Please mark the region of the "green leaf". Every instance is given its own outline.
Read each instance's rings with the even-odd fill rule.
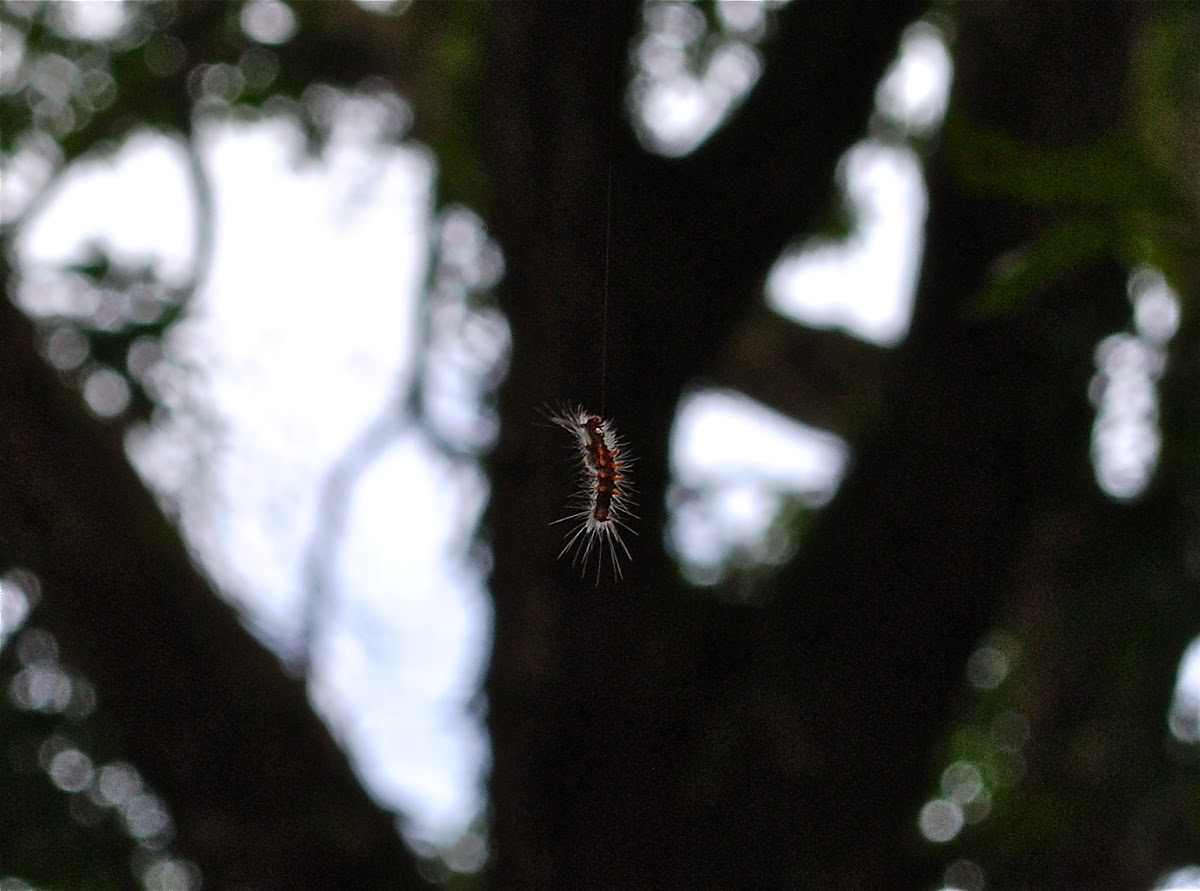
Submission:
[[[964,314],[967,318],[986,319],[1015,313],[1023,308],[1042,291],[1076,271],[1092,264],[1115,251],[1119,240],[1113,226],[1080,219],[1072,219],[1048,228],[1027,246],[1003,259],[993,275],[964,307]]]
[[[946,121],[945,136],[946,154],[961,184],[969,191],[1007,196],[1031,204],[1111,209],[1145,205],[1156,197],[1158,192],[1148,175],[1147,165],[1135,138],[1131,134],[1120,132],[1076,146],[1044,148],[1027,144],[1000,130],[981,126],[958,116]]]

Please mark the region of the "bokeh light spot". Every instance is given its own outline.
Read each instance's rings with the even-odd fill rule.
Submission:
[[[14,703],[23,709],[48,713],[56,713],[64,711],[71,702],[72,684],[70,677],[56,665],[34,664],[24,668],[14,677],[10,685],[10,697]]]
[[[1168,343],[1178,327],[1179,301],[1159,271],[1144,266],[1130,275],[1127,292],[1133,306],[1134,332],[1119,332],[1102,339],[1095,351],[1096,372],[1088,386],[1088,396],[1097,409],[1092,436],[1093,465],[1098,486],[1111,497],[1124,500],[1136,498],[1144,492],[1158,462],[1161,444],[1158,416],[1159,411],[1158,384],[1166,366]]]
[[[130,9],[125,4],[116,2],[92,3],[73,2],[49,4],[49,21],[56,31],[66,37],[97,42],[111,40],[119,36],[131,23]]]
[[[716,10],[722,24],[728,31],[739,32],[755,38],[760,37],[766,24],[766,4],[759,2],[744,2],[744,0],[719,0]]]
[[[270,86],[278,76],[280,65],[277,54],[260,46],[246,51],[239,59],[237,66],[243,77],[247,87],[253,90],[263,90]]]
[[[962,891],[984,891],[985,885],[985,875],[981,867],[972,861],[965,859],[960,859],[949,865],[944,872],[943,879],[947,887]]]
[[[877,105],[883,114],[909,131],[918,134],[928,133],[939,125],[945,112],[952,74],[952,63],[943,32],[930,22],[917,22],[908,28],[903,35],[899,57],[881,84],[877,96]]]
[[[1130,276],[1128,286],[1129,296],[1134,308],[1135,327],[1141,337],[1161,345],[1169,341],[1177,331],[1180,318],[1180,307],[1177,299],[1161,273],[1151,268],[1141,267]]]
[[[156,857],[143,869],[141,877],[145,891],[192,891],[201,887],[201,879],[199,869],[188,860],[166,857]]]
[[[37,759],[39,765],[48,772],[56,756],[62,752],[75,748],[71,742],[60,734],[51,734],[42,741],[38,748]]]
[[[111,369],[104,367],[100,367],[88,374],[84,384],[84,397],[90,409],[98,416],[104,418],[113,418],[121,414],[128,407],[131,395],[129,385],[123,376]]]
[[[93,780],[94,772],[91,759],[79,749],[70,748],[57,753],[50,762],[48,773],[57,787],[67,792],[77,792],[87,788]]]
[[[940,784],[942,792],[949,799],[961,805],[965,805],[980,796],[984,789],[982,774],[974,764],[964,761],[956,761],[943,771]]]
[[[0,95],[6,95],[14,92],[22,86],[25,80],[26,43],[24,35],[20,29],[6,23],[0,23]]]
[[[77,675],[70,677],[71,691],[70,699],[63,711],[64,715],[72,720],[79,721],[85,719],[96,709],[96,695],[94,686],[86,679]]]
[[[139,775],[135,768],[125,762],[115,762],[106,765],[100,769],[95,787],[100,803],[114,807],[121,805],[142,789],[142,783]]]
[[[776,525],[786,504],[802,504],[813,509],[826,502],[836,489],[847,462],[847,452],[841,440],[831,434],[797,422],[745,397],[729,391],[703,390],[692,394],[680,405],[671,438],[671,462],[675,478],[668,497],[672,514],[668,531],[671,545],[689,578],[699,584],[720,582],[733,563],[760,565],[783,561],[789,552],[790,540],[777,534]]]
[[[486,838],[481,832],[470,830],[460,838],[445,856],[446,864],[457,873],[466,874],[474,874],[483,869],[488,857],[488,847]]]
[[[159,799],[151,793],[143,791],[131,795],[123,804],[121,810],[128,832],[132,837],[141,841],[147,841],[167,834],[171,826],[170,818]]]
[[[1193,891],[1200,888],[1200,866],[1194,865],[1189,865],[1173,871],[1164,876],[1154,887],[1154,891]]]
[[[74,327],[62,327],[54,330],[46,337],[43,348],[43,353],[52,366],[59,370],[74,370],[88,357],[89,347],[87,339]]]
[[[1180,661],[1174,697],[1168,716],[1168,725],[1172,734],[1181,742],[1194,745],[1200,742],[1200,636],[1187,647]]]
[[[756,44],[766,30],[762,24],[768,8],[761,4],[739,3],[739,7],[756,7],[740,13],[728,3],[718,14],[719,30],[711,31],[701,9],[689,3],[645,3],[643,9],[645,29],[635,43],[633,58],[637,69],[629,87],[629,101],[640,136],[649,149],[668,156],[683,156],[697,147],[718,128],[759,79],[762,65]]]
[[[0,649],[6,642],[22,625],[28,616],[31,605],[31,591],[26,587],[27,583],[36,590],[36,578],[26,571],[14,570],[0,577]]]
[[[1006,676],[1009,670],[1009,660],[1003,652],[993,646],[981,646],[969,657],[966,668],[967,681],[978,690],[992,690],[999,686]]]
[[[251,0],[242,7],[240,22],[243,31],[250,37],[261,44],[278,45],[289,40],[296,33],[296,17],[288,6],[278,0]]]
[[[25,665],[57,661],[58,657],[58,647],[56,639],[47,631],[37,628],[29,628],[21,636],[17,644],[17,655],[20,662]]]
[[[955,838],[964,826],[965,820],[962,808],[957,802],[945,799],[935,799],[924,805],[919,816],[919,825],[921,833],[927,840],[937,843],[946,843]]]

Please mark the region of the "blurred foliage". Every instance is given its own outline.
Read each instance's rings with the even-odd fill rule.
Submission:
[[[1117,260],[1128,266],[1147,265],[1161,269],[1176,286],[1181,280],[1184,254],[1190,255],[1199,242],[1190,222],[1196,220],[1196,207],[1187,202],[1175,178],[1178,168],[1159,169],[1132,134],[1113,136],[1078,146],[1050,151],[1027,146],[1007,134],[974,125],[960,117],[947,120],[944,135],[948,156],[964,186],[981,194],[1000,195],[1018,202],[1049,207],[1061,221],[1034,235],[1022,250],[1000,259],[992,277],[966,307],[968,315],[985,317],[1018,311],[1042,290],[1103,259]]]
[[[0,697],[0,725],[6,730],[0,758],[0,854],[0,879],[17,877],[40,888],[57,889],[89,888],[98,891],[119,891],[137,886],[134,878],[167,863],[179,863],[170,857],[170,821],[160,801],[143,787],[133,766],[116,761],[114,741],[119,735],[96,707],[96,695],[87,679],[58,659],[55,638],[37,627],[13,623],[11,616],[3,631],[11,636],[0,651],[0,672],[4,695]],[[151,823],[138,822],[149,813],[140,806],[155,809]],[[1,580],[11,586],[20,573]]]
[[[1136,91],[1133,116],[1125,130],[1091,142],[1049,150],[1026,145],[1008,134],[982,127],[957,115],[947,120],[943,135],[948,158],[963,186],[980,194],[998,195],[1051,209],[1059,221],[1032,235],[1023,249],[999,261],[993,275],[966,306],[967,315],[982,318],[1015,312],[1047,286],[1104,259],[1113,259],[1131,268],[1144,264],[1161,270],[1176,290],[1187,295],[1194,272],[1194,259],[1200,251],[1200,95],[1200,14],[1192,3],[1156,6],[1135,49]]]
[[[1135,125],[1139,143],[1148,159],[1178,192],[1180,199],[1195,212],[1200,206],[1200,77],[1200,8],[1194,2],[1161,5],[1143,30],[1139,43],[1135,50],[1134,73],[1137,90],[1135,104]]]
[[[5,764],[0,772],[0,795],[6,803],[0,818],[0,863],[6,876],[16,875],[43,888],[67,888],[124,889],[131,886],[129,859],[134,845],[121,833],[112,817],[85,824],[78,816],[86,805],[72,807],[77,799],[55,787],[39,763],[39,750],[56,731],[61,721],[38,713],[15,710],[7,699],[0,704],[0,715],[6,734]]]
[[[1057,517],[1031,548],[996,628],[969,659],[957,717],[951,722],[933,767],[929,802],[947,803],[962,827],[947,832],[945,884],[962,888],[1012,886],[1011,877],[1041,873],[1045,887],[1064,887],[1075,863],[1084,869],[1095,854],[1074,840],[1107,838],[1128,862],[1163,871],[1162,857],[1200,857],[1194,832],[1200,821],[1200,746],[1168,733],[1158,679],[1172,675],[1185,643],[1197,630],[1186,606],[1192,594],[1179,564],[1194,517],[1174,515],[1167,489],[1196,486],[1195,303],[1200,286],[1200,7],[1193,3],[1150,4],[1133,49],[1132,111],[1120,129],[1098,139],[1046,148],[951,113],[940,134],[945,157],[957,184],[975,197],[1038,209],[1048,222],[1010,253],[995,258],[989,274],[962,306],[964,318],[998,323],[1045,308],[1036,305],[1054,287],[1101,268],[1161,270],[1186,322],[1163,358],[1171,367],[1162,414],[1151,408],[1152,423],[1167,441],[1163,468],[1141,500],[1120,510],[1104,509],[1104,528],[1097,530],[1083,517]],[[1060,535],[1072,546],[1050,545]]]

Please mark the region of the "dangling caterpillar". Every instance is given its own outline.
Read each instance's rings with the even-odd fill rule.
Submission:
[[[580,480],[583,485],[574,502],[578,510],[554,522],[578,521],[578,525],[569,533],[559,558],[576,547],[572,565],[581,565],[584,573],[594,548],[598,554],[597,579],[598,584],[606,550],[611,560],[615,576],[621,578],[620,552],[628,559],[632,559],[622,537],[622,529],[636,534],[625,520],[637,518],[632,511],[631,487],[627,468],[633,463],[626,446],[609,421],[578,406],[561,408],[548,416],[550,421],[571,433],[576,444],[581,466]]]

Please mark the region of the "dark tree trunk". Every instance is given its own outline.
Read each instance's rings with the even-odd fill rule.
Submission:
[[[777,712],[779,665],[763,652],[768,616],[712,603],[683,590],[663,552],[662,529],[669,425],[685,387],[717,366],[718,354],[743,318],[755,315],[764,275],[781,248],[830,208],[836,161],[864,129],[879,79],[917,7],[852,4],[791,6],[779,16],[762,83],[726,129],[692,156],[678,161],[653,158],[638,147],[622,117],[614,122],[614,80],[625,81],[625,59],[635,21],[633,5],[507,6],[490,20],[488,168],[496,172],[488,218],[507,254],[501,300],[513,329],[513,362],[502,398],[503,434],[489,465],[494,486],[488,525],[494,552],[495,642],[487,686],[493,746],[494,884],[498,887],[695,887],[791,883],[817,861],[793,832],[755,831],[780,824],[798,803],[778,800],[798,755],[753,776],[739,744],[764,728],[762,710]],[[607,405],[638,451],[639,531],[624,584],[594,586],[554,560],[559,530],[546,525],[560,513],[568,477],[558,437],[535,424],[537,404],[573,398],[599,409],[608,169],[612,165]],[[746,825],[743,808],[754,801],[766,808]]]
[[[1063,282],[1011,317],[971,322],[962,311],[999,256],[1023,244],[1050,220],[1046,212],[964,193],[941,158],[934,159],[928,255],[911,336],[888,362],[885,406],[872,433],[857,444],[853,472],[781,581],[779,602],[763,610],[723,606],[681,591],[661,548],[668,426],[685,387],[703,376],[756,305],[770,260],[824,209],[836,157],[864,131],[873,89],[913,9],[796,4],[783,11],[758,92],[709,145],[680,162],[647,158],[620,123],[610,145],[611,85],[632,24],[627,8],[523,6],[491,21],[490,166],[498,174],[489,216],[509,260],[501,298],[514,330],[514,360],[502,401],[505,429],[490,466],[494,488],[488,526],[494,547],[495,647],[489,678],[496,886],[916,888],[936,881],[941,864],[917,831],[916,813],[936,787],[937,747],[957,704],[965,659],[992,625],[1035,541],[1064,504],[1081,504],[1080,522],[1102,528],[1110,513],[1090,481],[1088,384],[1095,342],[1128,322],[1122,269],[1108,266]],[[1107,133],[1119,123],[1134,13],[1126,7],[991,5],[965,8],[953,114],[1006,129],[1035,146],[1082,142]],[[546,526],[565,490],[559,442],[533,424],[535,405],[549,399],[599,399],[606,169],[613,168],[606,405],[637,445],[642,523],[625,583],[595,587],[553,564],[557,534]],[[1092,873],[1133,889],[1145,877],[1098,855]],[[1160,708],[1170,680],[1159,671],[1150,683]],[[847,415],[816,398],[814,413]],[[1050,523],[1051,536],[1075,534]]]

